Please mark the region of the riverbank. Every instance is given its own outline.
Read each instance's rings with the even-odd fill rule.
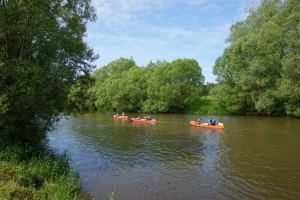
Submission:
[[[66,154],[58,155],[53,154],[52,152],[45,148],[43,144],[28,145],[12,144],[8,141],[0,140],[0,199],[77,199],[84,199],[80,195],[81,184],[78,173],[69,167],[68,158]]]
[[[184,114],[198,114],[217,115],[226,115],[230,114],[228,111],[223,108],[220,107],[216,99],[213,98],[209,96],[205,96],[200,98],[186,107],[185,111],[184,109]]]

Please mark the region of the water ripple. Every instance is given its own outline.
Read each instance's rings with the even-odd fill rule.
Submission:
[[[276,118],[238,117],[219,116],[219,121],[223,122],[226,128],[222,131],[218,131],[189,126],[188,121],[197,117],[190,115],[156,115],[155,118],[161,123],[153,124],[143,124],[131,123],[125,120],[120,121],[112,119],[110,114],[98,112],[84,115],[80,117],[62,121],[56,130],[48,135],[49,145],[59,152],[67,151],[74,165],[78,167],[84,191],[89,193],[97,199],[109,199],[108,194],[115,190],[117,199],[162,199],[166,200],[187,199],[297,199],[300,195],[300,165],[298,148],[300,135],[296,133],[297,130],[290,121]],[[273,126],[280,123],[280,127]]]

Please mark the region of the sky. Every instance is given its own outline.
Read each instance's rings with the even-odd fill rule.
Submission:
[[[246,11],[246,7],[258,5],[259,0],[92,0],[92,5],[96,8],[97,18],[96,22],[89,23],[87,27],[87,37],[83,40],[101,57],[94,63],[99,68],[122,57],[135,60],[137,66],[142,67],[152,62],[161,61],[171,62],[177,59],[195,59],[201,68],[205,79],[205,83],[216,83],[216,78],[212,72],[216,59],[223,54],[224,49],[231,44],[225,41],[228,37],[230,33],[230,27],[237,22],[247,19],[248,14]]]

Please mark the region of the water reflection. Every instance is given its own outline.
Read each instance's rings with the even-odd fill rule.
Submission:
[[[254,199],[274,198],[278,199],[287,198],[292,199],[299,196],[299,164],[298,156],[299,132],[296,132],[295,123],[282,118],[240,117],[218,116],[218,121],[225,124],[225,130],[212,130],[189,126],[189,121],[199,117],[191,115],[158,115],[151,116],[157,119],[157,124],[132,123],[128,120],[112,119],[113,113],[106,113],[94,112],[75,118],[70,117],[69,121],[63,120],[57,130],[49,135],[50,145],[60,152],[68,150],[74,164],[78,165],[78,169],[82,180],[84,191],[88,192],[97,199],[109,199],[108,195],[116,188],[117,199],[237,199],[241,198]],[[209,116],[202,116],[201,119],[209,118]],[[138,115],[132,114],[129,119]],[[275,128],[274,124],[281,124]]]

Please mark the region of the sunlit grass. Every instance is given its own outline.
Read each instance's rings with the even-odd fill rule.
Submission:
[[[0,144],[0,199],[68,199],[81,199],[78,192],[82,186],[78,174],[73,170],[69,169],[68,161],[69,161],[66,155],[55,156],[49,152],[47,152],[42,148],[37,149],[26,146],[14,145],[8,145],[1,141]]]
[[[219,106],[216,100],[209,96],[205,96],[207,97],[202,97],[197,100],[186,107],[185,112],[185,113],[190,114],[206,114],[210,115],[215,114],[228,114],[228,111],[227,111]]]

